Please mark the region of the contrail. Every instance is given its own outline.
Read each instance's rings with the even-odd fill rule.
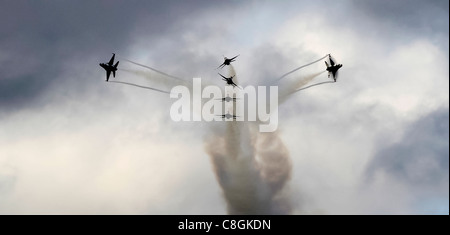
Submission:
[[[325,81],[327,82],[322,82],[314,84],[311,85],[306,87],[295,90],[293,93],[303,90],[316,86],[328,83],[335,83],[335,81]]]
[[[311,65],[320,61],[326,58],[329,54],[328,54],[323,57],[317,60],[307,64],[301,66],[295,69],[284,74],[279,78],[276,80],[278,81],[282,79],[290,74],[307,66]]]
[[[119,81],[108,81],[111,83],[118,83],[122,84],[129,85],[145,89],[147,89],[160,92],[168,94],[170,94],[170,92],[165,91],[150,87],[144,86],[139,85],[131,83]]]
[[[191,82],[183,81],[172,79],[167,79],[167,76],[157,73],[150,72],[145,70],[135,69],[121,69],[121,71],[131,73],[138,76],[147,79],[150,83],[151,81],[151,86],[155,86],[163,88],[165,90],[170,90],[174,87],[180,85],[187,86],[185,87],[190,87]]]
[[[123,58],[122,59],[133,64],[146,68],[158,73],[174,79],[179,80],[185,82],[189,82],[184,79],[174,76],[168,74],[164,72],[160,71],[156,69],[139,63]]]
[[[325,72],[326,71],[322,71],[322,72],[317,73],[299,77],[293,80],[287,82],[279,86],[279,100],[278,105],[280,105],[284,103],[292,94],[298,91],[307,89],[308,88],[314,86],[312,85],[307,87],[303,87],[309,83],[315,78],[321,74]],[[321,82],[320,84],[316,84],[318,85],[322,84]]]

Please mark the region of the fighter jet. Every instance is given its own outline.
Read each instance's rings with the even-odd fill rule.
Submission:
[[[235,118],[240,116],[232,115],[228,112],[226,113],[228,114],[218,115],[215,116],[221,116],[224,120],[225,118],[228,119],[232,119],[230,118],[235,119],[237,119]]]
[[[117,67],[119,63],[119,61],[114,65],[113,66],[115,55],[115,53],[113,53],[113,55],[109,62],[107,64],[103,63],[100,63],[99,65],[106,70],[106,81],[109,81],[109,79],[111,72],[113,73],[113,77],[115,77],[115,72],[117,71]]]
[[[227,85],[230,85],[234,87],[232,88],[236,87],[240,87],[238,86],[234,83],[232,79],[234,76],[232,76],[228,78],[224,76],[219,73],[218,74],[224,79],[221,79],[227,82]]]
[[[230,59],[228,59],[228,58],[224,56],[224,60],[223,64],[222,64],[216,69],[222,68],[227,65],[230,65],[230,63],[235,61],[235,58],[239,56],[240,55],[238,55]]]
[[[330,72],[334,80],[336,83],[337,77],[337,73],[339,69],[343,66],[342,64],[338,64],[336,65],[332,58],[330,54],[329,53],[330,66],[325,60],[326,67],[327,65],[328,77],[330,77]]]
[[[235,101],[240,98],[237,98],[228,96],[220,99],[215,99],[217,100],[221,100],[222,102],[226,102]]]

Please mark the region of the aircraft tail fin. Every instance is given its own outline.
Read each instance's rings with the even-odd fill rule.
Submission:
[[[117,61],[117,62],[114,66],[116,69],[119,63],[119,61]]]
[[[327,69],[329,66],[326,60],[325,62]]]

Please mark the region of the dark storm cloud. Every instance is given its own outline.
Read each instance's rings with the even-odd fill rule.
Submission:
[[[436,43],[441,43],[438,45],[448,50],[449,18],[449,1],[443,0],[436,0],[428,1],[416,0],[398,1],[382,0],[380,1],[353,1],[357,11],[362,9],[362,14],[366,17],[372,18],[383,25],[383,28],[375,28],[370,24],[364,25],[367,29],[390,38],[404,40],[409,38],[418,36],[431,38]],[[390,33],[386,34],[388,29]]]
[[[381,171],[396,179],[406,183],[412,189],[420,189],[424,187],[433,187],[442,185],[447,185],[447,197],[448,195],[449,167],[449,109],[442,109],[423,117],[409,126],[403,137],[399,142],[377,152],[368,166],[367,176],[372,179],[376,173]]]
[[[81,71],[92,70],[97,64],[87,68],[81,63],[85,61],[108,60],[111,52],[119,53],[125,51],[131,42],[141,34],[145,34],[149,44],[155,38],[163,36],[171,37],[165,34],[170,27],[178,21],[191,16],[196,12],[218,4],[211,1],[65,1],[44,2],[36,1],[1,1],[0,6],[0,21],[3,22],[0,27],[2,34],[0,38],[0,67],[2,71],[0,79],[0,110],[19,108],[33,103],[55,83],[61,80],[68,79],[64,63],[73,62],[73,67]],[[92,78],[79,78],[81,83],[86,82]]]
[[[382,0],[378,1],[353,1],[356,7],[363,10],[364,12],[369,14],[369,16],[377,18],[382,21],[386,21],[401,26],[408,27],[408,29],[424,29],[428,28],[432,30],[440,31],[445,30],[448,32],[448,28],[443,28],[446,24],[448,25],[445,15],[448,16],[449,6],[449,2],[444,0],[435,0],[429,1],[415,0],[399,1]]]

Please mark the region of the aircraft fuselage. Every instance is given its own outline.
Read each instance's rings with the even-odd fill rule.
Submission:
[[[234,116],[230,114],[226,114],[225,117],[225,118],[230,119],[230,118],[234,118]]]
[[[327,68],[326,70],[330,72],[334,72],[333,71],[335,72],[342,67],[342,64],[338,64],[338,65],[331,66],[327,67]]]
[[[111,65],[103,63],[98,64],[107,71],[112,71],[110,72],[114,71],[117,71],[117,68]]]
[[[228,59],[226,58],[223,64],[226,65],[230,65],[230,64],[232,61],[232,59]]]
[[[232,79],[233,78],[224,78],[226,79],[222,79],[226,81],[227,85],[230,85],[234,87],[237,87],[237,84],[234,83]]]
[[[236,119],[236,116],[234,115],[232,115],[228,113],[221,116],[226,119]]]

